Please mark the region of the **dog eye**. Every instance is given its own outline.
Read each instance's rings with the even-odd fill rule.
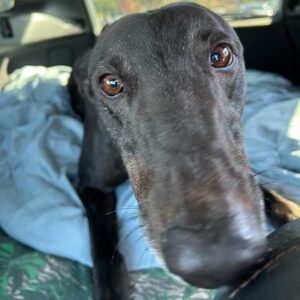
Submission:
[[[211,61],[211,65],[216,68],[224,68],[230,65],[233,61],[233,56],[234,58],[231,48],[226,44],[220,44],[216,46],[211,53],[210,59]]]
[[[113,97],[111,96],[115,96],[121,93],[124,89],[124,88],[123,84],[121,80],[118,76],[111,74],[105,74],[107,75],[103,75],[100,79],[100,85],[103,92],[107,95]]]

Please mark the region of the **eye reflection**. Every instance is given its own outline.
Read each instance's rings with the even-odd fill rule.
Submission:
[[[103,75],[100,79],[100,86],[103,92],[107,95],[113,97],[111,96],[115,96],[121,93],[124,89],[123,84],[121,80],[118,76],[111,74],[105,74],[107,75]]]
[[[210,59],[211,61],[211,65],[216,68],[224,68],[232,64],[234,55],[233,54],[231,49],[229,45],[225,44],[220,44],[216,46],[211,53]]]

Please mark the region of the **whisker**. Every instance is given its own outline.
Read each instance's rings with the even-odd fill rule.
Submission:
[[[138,243],[138,242],[144,238],[144,235],[142,231],[141,231],[139,236],[134,240],[134,244]],[[144,253],[145,249],[147,249],[147,245],[146,247],[144,247],[143,251]]]
[[[148,245],[146,244],[139,259],[139,260],[140,263],[138,264],[142,264],[144,255],[146,254],[148,247]]]
[[[150,255],[148,255],[147,260],[147,264],[148,266],[151,259],[151,253],[152,254],[149,248],[150,246],[147,241],[147,248],[150,253],[149,252]]]
[[[125,219],[120,222],[120,224],[123,224],[129,221],[134,219],[138,219],[138,215],[136,214],[131,214],[133,215],[129,216]]]
[[[267,182],[260,183],[259,181],[259,185],[263,186],[263,187],[268,184],[274,183],[278,183],[278,181],[274,181],[276,180]]]
[[[124,207],[124,208],[112,210],[112,211],[106,213],[106,215],[109,215],[115,213],[120,210],[127,210],[134,209],[138,210],[140,208],[136,207]]]
[[[248,177],[252,178],[265,173],[271,170],[269,169],[270,170],[266,170],[255,172],[249,175],[251,176]]]
[[[125,235],[121,238],[119,240],[116,245],[112,255],[111,262],[112,265],[114,263],[114,259],[117,251],[121,243],[122,242],[127,238],[133,233],[140,228],[140,225],[138,225],[134,227],[129,233]]]

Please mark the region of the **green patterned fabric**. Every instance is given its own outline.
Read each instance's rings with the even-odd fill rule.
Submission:
[[[25,300],[93,300],[92,293],[91,269],[78,263],[65,259],[40,253],[9,238],[4,232],[0,230],[0,300],[12,300],[12,299]],[[201,300],[213,299],[215,292],[202,289],[198,289],[185,284],[165,271],[158,269],[154,269],[143,272],[136,272],[131,274],[132,282],[130,298],[132,300],[190,300],[194,299]]]
[[[91,285],[91,273],[89,268],[65,259],[43,254],[31,249],[16,242],[1,232],[0,237],[0,300],[7,300],[15,299],[22,300],[62,300],[66,299],[79,300],[92,300]]]
[[[163,270],[158,269],[154,269],[143,272],[137,272],[132,275],[133,291],[132,295],[130,299],[139,300],[209,300],[213,299],[214,295],[216,294],[216,290],[197,289],[197,288],[188,285]]]

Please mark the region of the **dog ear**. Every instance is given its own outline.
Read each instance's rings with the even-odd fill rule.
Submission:
[[[109,136],[103,122],[95,107],[95,102],[91,99],[94,97],[90,87],[88,75],[88,66],[90,58],[91,50],[89,50],[81,57],[76,61],[69,81],[69,89],[71,96],[71,102],[74,109],[81,117],[84,122],[84,136],[79,166],[79,188],[83,189],[88,187],[100,189],[104,192],[113,190],[116,186],[124,181],[127,176],[120,156]]]
[[[106,129],[104,122],[100,117],[98,111],[91,101],[86,101],[85,104],[84,129],[84,136],[79,166],[79,186],[81,190],[87,187],[99,189],[104,192],[112,192],[117,185],[120,184],[126,180],[127,176],[120,154],[116,147],[113,143]]]
[[[69,79],[68,86],[69,92],[71,96],[71,104],[76,113],[83,119],[85,114],[85,100],[91,96],[90,88],[88,78],[88,66],[89,58],[92,50],[89,50],[83,54],[75,63]]]
[[[108,24],[110,23],[106,24],[102,27],[101,34],[108,28],[110,24]]]
[[[70,76],[68,85],[69,91],[71,95],[71,103],[73,108],[78,115],[83,119],[85,112],[85,100],[89,98],[93,97],[90,87],[88,77],[88,65],[92,49],[90,49],[83,54],[79,59],[77,59],[74,65]],[[102,29],[100,35],[108,28],[110,24],[105,24]]]

